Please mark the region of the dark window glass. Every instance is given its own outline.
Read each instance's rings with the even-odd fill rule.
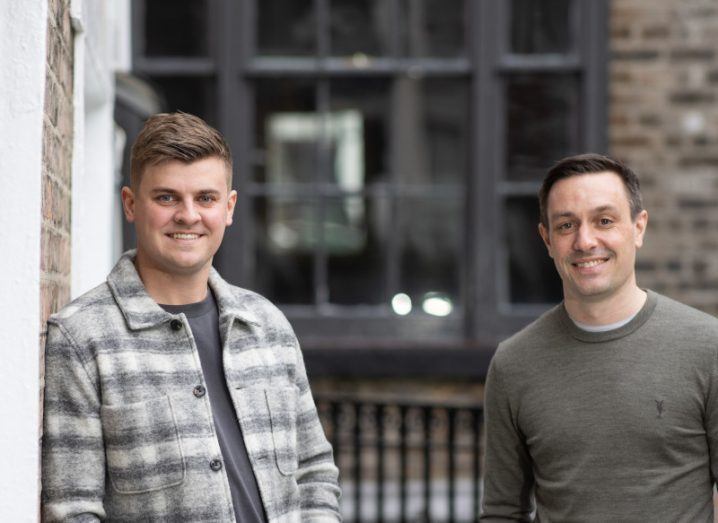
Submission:
[[[262,0],[257,2],[258,18],[258,50],[260,55],[281,55],[290,56],[313,55],[316,50],[316,19],[312,0]]]
[[[381,79],[352,79],[331,81],[330,111],[326,118],[324,130],[328,144],[335,153],[333,161],[328,164],[329,181],[337,184],[344,190],[357,190],[372,184],[386,181],[389,138],[390,132],[390,105],[389,101],[390,81]]]
[[[466,5],[466,0],[401,0],[400,5],[402,6],[399,27],[405,52],[409,57],[442,57],[451,58],[466,55],[465,23]]]
[[[259,292],[282,304],[308,304],[314,302],[314,290],[313,251],[317,244],[318,233],[317,208],[316,201],[287,198],[268,198],[260,197],[254,199],[255,233],[256,279],[253,283]]]
[[[206,0],[145,0],[145,56],[181,56],[192,57],[208,55],[209,29],[208,9]]]
[[[579,84],[575,75],[561,74],[530,74],[526,73],[509,76],[506,81],[506,127],[507,177],[513,180],[541,180],[547,168],[560,159],[577,151],[581,142],[579,134]]]
[[[370,199],[358,196],[326,200],[324,211],[324,240],[325,250],[328,256],[329,294],[329,301],[338,304],[374,304],[387,303],[385,292],[385,260],[388,224],[390,217],[389,201],[385,198]]]
[[[468,83],[463,80],[446,80],[438,79],[422,80],[407,78],[400,78],[395,81],[392,114],[396,134],[395,139],[394,167],[399,183],[410,185],[433,183],[463,183],[467,167],[467,146],[469,133],[470,117],[468,93]]]
[[[199,116],[207,121],[210,125],[217,126],[216,110],[215,105],[216,98],[214,89],[215,85],[214,79],[197,77],[162,76],[152,77],[151,81],[164,101],[164,110],[169,112],[182,111]]]
[[[330,13],[331,54],[335,56],[350,56],[359,53],[370,56],[380,56],[389,54],[391,46],[391,40],[395,30],[390,9],[391,3],[384,0],[331,0]]]
[[[315,110],[315,83],[311,81],[288,79],[281,80],[260,80],[255,83],[256,116],[255,135],[256,152],[254,156],[255,172],[255,181],[262,183],[297,183],[314,181],[318,171],[319,122]]]
[[[441,198],[403,197],[398,200],[398,214],[399,218],[398,239],[401,245],[400,256],[400,286],[397,292],[409,295],[415,312],[423,310],[439,316],[447,315],[453,311],[460,302],[460,261],[462,257],[463,206],[458,198]]]
[[[511,49],[513,53],[525,54],[542,53],[564,53],[570,50],[572,43],[572,33],[570,23],[572,0],[512,0],[511,34],[510,35]]]
[[[538,199],[533,196],[527,197],[508,197],[505,207],[504,221],[506,248],[508,257],[509,279],[509,299],[511,303],[556,303],[562,299],[562,291],[561,282],[554,265],[538,232],[539,214]]]

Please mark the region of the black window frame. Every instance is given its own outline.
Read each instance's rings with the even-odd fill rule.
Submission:
[[[239,193],[235,224],[229,229],[215,263],[221,272],[237,271],[243,276],[232,283],[251,288],[253,229],[252,199],[260,190],[251,182],[254,127],[253,81],[264,78],[310,78],[319,80],[318,111],[328,110],[328,100],[322,96],[323,86],[333,78],[385,77],[394,74],[414,74],[468,79],[470,87],[470,140],[463,235],[465,246],[461,272],[463,299],[462,314],[440,318],[423,315],[401,317],[380,315],[365,306],[281,306],[302,341],[310,369],[316,374],[371,376],[414,375],[482,377],[497,343],[530,322],[552,305],[509,305],[505,298],[506,271],[500,260],[505,257],[501,214],[504,198],[514,195],[536,195],[538,182],[506,182],[504,170],[504,80],[513,73],[575,73],[580,79],[581,149],[601,152],[607,149],[607,72],[608,0],[575,0],[573,27],[576,45],[574,52],[564,55],[516,55],[508,52],[511,2],[504,0],[467,0],[466,25],[467,53],[465,59],[380,58],[356,67],[346,60],[328,57],[322,24],[326,22],[329,0],[313,0],[318,13],[317,36],[319,58],[256,57],[256,0],[207,0],[209,30],[213,37],[206,58],[144,57],[144,2],[152,0],[133,0],[133,72],[148,78],[180,76],[214,81],[214,122],[231,144],[235,158],[235,185]],[[397,14],[399,0],[388,0]]]

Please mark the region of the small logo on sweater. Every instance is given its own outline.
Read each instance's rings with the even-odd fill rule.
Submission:
[[[664,410],[664,400],[654,400],[656,405],[657,413],[657,418],[662,418],[662,417]]]

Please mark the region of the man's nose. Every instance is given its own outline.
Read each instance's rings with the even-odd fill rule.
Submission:
[[[193,201],[183,201],[181,205],[177,209],[174,218],[177,223],[189,224],[196,223],[200,219],[200,215]]]
[[[583,225],[578,227],[578,229],[574,238],[574,249],[578,251],[589,252],[595,248],[597,244],[597,241],[595,231],[589,226]]]

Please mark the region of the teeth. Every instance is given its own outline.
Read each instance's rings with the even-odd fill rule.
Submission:
[[[604,262],[604,260],[592,260],[592,261],[576,263],[576,266],[582,268],[587,268],[595,266],[600,264]]]
[[[175,239],[183,239],[187,240],[196,239],[200,236],[197,234],[173,233],[175,234],[170,235]]]

